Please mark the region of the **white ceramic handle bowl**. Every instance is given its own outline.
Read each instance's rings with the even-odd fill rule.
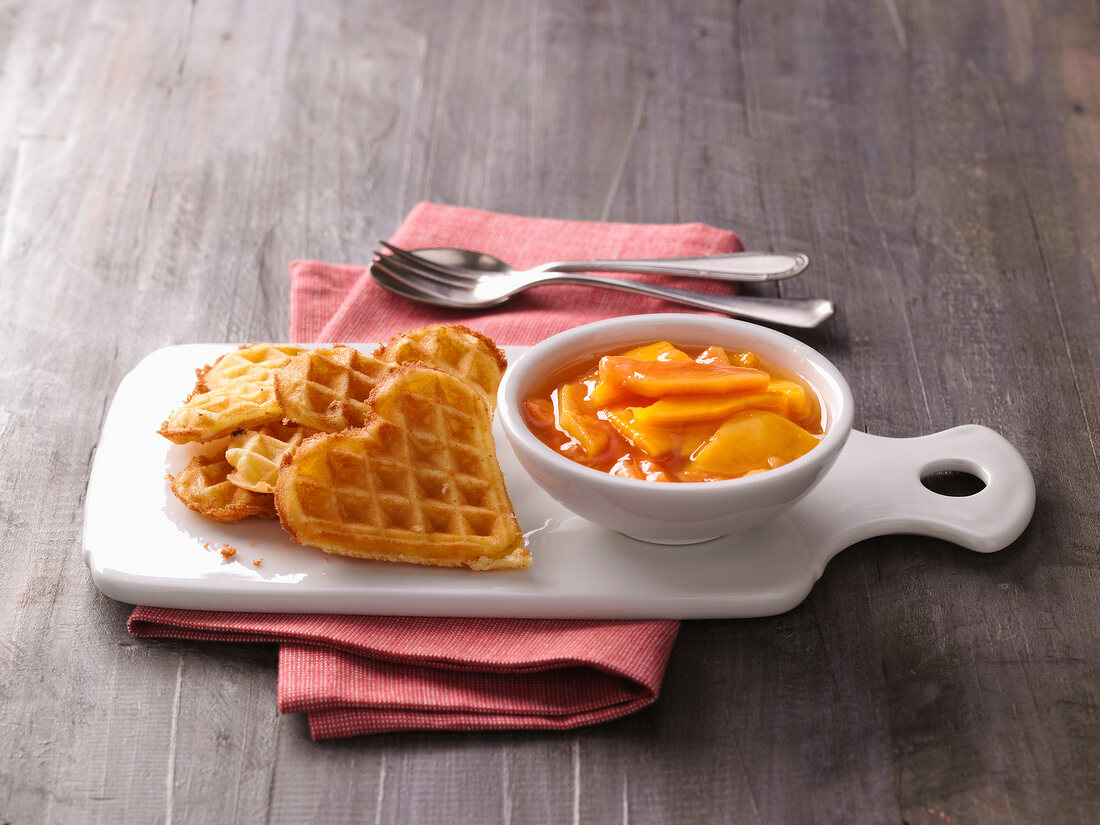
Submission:
[[[775,518],[800,500],[829,470],[847,439],[854,416],[852,395],[844,378],[824,356],[794,338],[764,327],[727,318],[682,314],[655,314],[612,319],[582,326],[554,336],[534,346],[507,369],[498,393],[498,409],[507,438],[524,468],[542,488],[567,508],[591,521],[643,541],[667,544],[689,544],[744,530]],[[721,346],[758,353],[766,362],[798,375],[816,392],[825,417],[825,433],[820,443],[805,455],[784,466],[751,477],[722,481],[679,483],[659,483],[618,477],[575,463],[543,444],[530,430],[522,417],[523,402],[548,378],[571,364],[660,339],[685,347]]]

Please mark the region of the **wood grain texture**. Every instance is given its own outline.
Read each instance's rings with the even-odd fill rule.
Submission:
[[[1088,0],[982,0],[950,6],[923,0],[761,2],[584,0],[412,2],[0,2],[0,548],[0,822],[401,822],[1096,823],[1100,806],[1100,14]],[[106,407],[121,376],[149,351],[172,342],[279,339],[287,330],[287,262],[302,257],[361,263],[419,199],[561,218],[705,222],[738,230],[750,248],[805,249],[814,267],[801,278],[748,292],[833,298],[841,310],[825,327],[800,336],[835,361],[855,388],[858,427],[885,436],[917,435],[972,421],[998,429],[1026,455],[1040,491],[1034,523],[1011,549],[984,558],[934,540],[894,537],[866,542],[838,556],[803,606],[773,619],[685,624],[657,705],[613,724],[562,734],[400,734],[313,744],[302,718],[276,714],[274,648],[133,641],[123,627],[130,608],[98,595],[80,558],[84,487]]]

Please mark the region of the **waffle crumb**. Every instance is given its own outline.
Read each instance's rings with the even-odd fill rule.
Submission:
[[[253,566],[260,566],[263,562],[263,558],[261,557],[252,561]]]
[[[228,559],[234,556],[237,552],[237,548],[227,544],[224,544],[221,550],[221,554],[223,558]]]

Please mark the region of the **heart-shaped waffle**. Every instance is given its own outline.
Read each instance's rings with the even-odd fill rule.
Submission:
[[[506,366],[506,357],[491,339],[478,332],[457,324],[434,324],[397,335],[375,353],[375,357],[385,363],[396,365],[419,363],[451,373],[477,389],[491,410],[495,407],[496,392]]]
[[[312,436],[280,464],[275,496],[281,523],[294,540],[332,553],[362,558],[481,570],[527,567],[531,562],[496,459],[489,412],[478,391],[449,373],[421,366],[404,366],[382,377],[369,398],[370,411],[362,428]]]
[[[361,426],[368,413],[367,399],[383,375],[390,371],[391,367],[346,345],[338,344],[330,348],[310,350],[297,355],[275,374],[274,383],[276,398],[290,421],[324,432],[337,432],[348,427]]]

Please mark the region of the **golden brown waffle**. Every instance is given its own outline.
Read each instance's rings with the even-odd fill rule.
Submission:
[[[228,476],[229,481],[247,490],[264,493],[273,493],[279,464],[283,457],[297,448],[303,439],[317,431],[299,425],[274,422],[258,429],[239,431],[232,436],[224,456],[234,469]]]
[[[208,392],[194,394],[163,423],[158,431],[161,435],[177,444],[199,441],[210,441],[244,428],[255,428],[282,418],[283,412],[276,399],[273,381],[269,378],[261,381],[243,380],[221,386]]]
[[[212,365],[198,369],[196,387],[191,396],[161,425],[160,434],[176,443],[213,440],[243,428],[254,428],[282,419],[282,411],[274,395],[274,371],[288,362],[301,348],[257,343],[224,355]]]
[[[405,366],[383,377],[371,397],[372,412],[362,429],[312,436],[280,465],[275,497],[282,524],[295,541],[319,547],[329,553],[372,559],[481,570],[526,567],[531,562],[496,460],[489,412],[477,391],[456,377],[435,369]]]
[[[451,373],[475,387],[491,409],[495,408],[496,392],[507,362],[503,353],[488,337],[463,326],[451,324],[438,324],[424,327],[396,336],[375,352],[375,357],[385,363],[396,365],[420,363]]]
[[[221,356],[214,364],[196,370],[197,376],[196,393],[207,392],[216,388],[241,381],[261,381],[270,380],[275,370],[281,368],[295,355],[301,352],[302,348],[294,346],[265,343],[253,343]]]
[[[332,348],[306,351],[296,356],[275,373],[275,390],[277,399],[289,420],[320,431],[335,432],[350,427],[363,425],[368,413],[367,399],[381,377],[390,371],[391,367],[348,346],[336,345]]]
[[[172,490],[179,500],[189,508],[212,520],[225,523],[235,522],[252,515],[271,517],[276,516],[272,495],[259,493],[243,489],[227,480],[232,467],[219,452],[209,455],[195,456],[176,477],[169,476]]]

